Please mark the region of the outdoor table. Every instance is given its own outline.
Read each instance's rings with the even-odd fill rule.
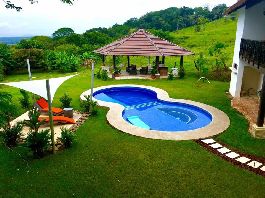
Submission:
[[[65,117],[73,118],[73,108],[64,108],[63,111]]]

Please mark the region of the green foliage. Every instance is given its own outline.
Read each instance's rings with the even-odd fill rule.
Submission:
[[[4,92],[0,92],[0,128],[5,128],[10,127],[10,121],[15,117],[17,108],[12,101],[12,95],[8,93]]]
[[[3,80],[4,75],[5,73],[9,73],[10,72],[10,68],[13,66],[14,62],[12,57],[11,50],[9,46],[5,44],[1,44],[0,42],[0,81]]]
[[[29,94],[24,90],[20,89],[20,92],[22,96],[22,98],[19,98],[20,103],[22,107],[23,108],[27,110],[30,109],[31,106]]]
[[[97,110],[97,104],[98,106],[97,102],[92,100],[91,102],[90,97],[91,96],[84,96],[85,98],[85,100],[82,100],[80,106],[81,104],[81,107],[83,111],[83,112],[90,113],[92,115],[96,115],[98,111]]]
[[[158,73],[157,67],[155,66],[153,66],[151,70],[151,74],[154,75]]]
[[[3,1],[5,6],[5,8],[10,9],[14,9],[19,12],[20,10],[21,12],[22,8],[21,6],[18,6],[10,1]],[[69,4],[73,4],[73,1],[75,0],[60,0],[61,2]],[[32,4],[36,3],[39,1],[31,0],[27,0]]]
[[[121,73],[121,69],[117,67],[115,67],[113,73],[114,74],[120,74]]]
[[[99,69],[96,73],[96,77],[97,79],[101,79],[101,69]]]
[[[78,70],[80,66],[81,62],[81,60],[78,56],[72,55],[67,54],[69,53],[63,52],[53,52],[51,51],[47,53],[46,59],[48,66],[50,70],[59,70],[63,72],[74,72]]]
[[[179,69],[179,78],[182,79],[185,77],[185,70],[183,66],[180,66]]]
[[[53,38],[51,38],[47,36],[35,36],[30,39],[36,42],[41,46],[42,46],[42,49],[47,49],[45,50],[52,49],[53,49],[54,45],[54,43],[52,39]]]
[[[45,152],[48,148],[50,144],[50,137],[49,130],[39,131],[40,126],[44,123],[38,120],[40,113],[37,108],[33,107],[29,112],[28,114],[29,120],[26,120],[22,123],[26,126],[29,127],[30,130],[26,140],[27,145],[28,149],[29,147],[33,153],[34,157],[40,158],[43,157]]]
[[[50,131],[48,130],[44,130],[36,133],[34,132],[29,133],[29,134],[26,139],[27,147],[30,148],[33,153],[34,157],[39,158],[43,157],[48,148],[49,148],[50,144]]]
[[[205,25],[208,21],[209,23],[209,20],[201,16],[197,18],[197,21],[194,27],[195,27],[195,31],[198,32],[199,32],[205,29]]]
[[[40,113],[37,108],[33,107],[28,113],[29,120],[26,120],[22,123],[26,126],[29,127],[31,133],[38,133],[38,131],[40,127],[43,123],[44,122],[40,122],[38,119],[40,115]]]
[[[39,39],[24,39],[20,41],[16,46],[17,49],[42,49],[44,48],[44,45],[37,40]]]
[[[101,78],[103,81],[107,81],[109,77],[108,78],[108,74],[107,70],[103,70],[105,69],[101,70]]]
[[[61,140],[65,148],[70,148],[72,145],[75,139],[75,136],[73,132],[68,129],[67,129],[63,127],[61,129]]]
[[[61,102],[61,107],[64,108],[69,108],[71,105],[72,98],[66,93],[58,100]]]
[[[70,55],[75,55],[79,54],[80,48],[73,44],[63,44],[61,45],[60,45],[56,47],[55,47],[54,51],[57,52],[64,52]]]
[[[54,39],[59,39],[64,37],[71,36],[73,33],[74,35],[74,30],[70,28],[61,28],[57,30],[52,34],[52,35]]]
[[[201,53],[199,55],[194,62],[195,64],[195,66],[198,72],[199,72],[199,76],[201,77],[202,76],[207,76],[208,72],[208,68],[207,67],[208,61],[204,55],[205,54]]]
[[[12,52],[12,57],[16,64],[12,65],[13,66],[9,69],[12,71],[18,70],[22,70],[22,69],[26,70],[27,66],[26,60],[29,59],[30,59],[31,70],[32,69],[46,69],[45,58],[44,50],[42,49],[14,49]]]
[[[166,79],[170,80],[174,80],[174,76],[172,71],[168,74],[168,78]]]
[[[4,67],[2,63],[0,61],[0,80],[1,82],[4,78]]]
[[[159,30],[150,29],[149,31],[153,34],[158,37],[172,42],[174,38],[171,36],[169,31],[165,31]]]
[[[200,18],[204,19],[208,21],[212,21],[218,19],[222,17],[224,12],[227,8],[225,4],[222,4],[215,7],[211,10],[208,9],[210,8],[204,7],[191,8],[185,7],[179,8],[173,7],[163,10],[152,12],[150,12],[143,16],[138,19],[133,17],[123,24],[129,27],[139,29],[137,28],[152,29],[167,31],[173,31],[181,29],[192,26],[198,23],[196,19]]]
[[[21,135],[22,129],[23,129],[23,125],[20,123],[17,124],[13,126],[4,128],[3,133],[3,140],[4,142],[7,147],[14,147],[16,146]]]

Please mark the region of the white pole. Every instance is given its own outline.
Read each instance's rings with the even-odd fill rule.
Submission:
[[[52,148],[52,152],[55,153],[55,146],[54,131],[54,125],[53,120],[52,107],[51,100],[50,87],[49,80],[46,80],[46,88],[47,92],[48,104],[49,116],[50,124],[51,136]]]
[[[29,79],[31,82],[32,78],[31,69],[29,59],[27,59],[28,72],[29,76]]]
[[[94,81],[94,61],[92,61],[92,66],[91,79],[91,88],[90,101],[92,102],[93,93]]]

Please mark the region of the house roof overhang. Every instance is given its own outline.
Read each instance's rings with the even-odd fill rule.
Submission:
[[[225,15],[228,15],[232,13],[245,6],[246,6],[246,10],[247,9],[257,4],[262,1],[264,0],[238,0],[238,2],[233,5],[226,10]]]

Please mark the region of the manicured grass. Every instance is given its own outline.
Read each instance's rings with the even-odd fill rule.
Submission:
[[[27,155],[27,151],[23,148],[18,148],[13,151],[8,151],[4,146],[0,145],[0,196],[9,197],[50,197],[55,195],[61,197],[65,196],[88,197],[141,197],[145,196],[160,197],[164,196],[203,197],[262,197],[265,193],[265,180],[260,176],[234,166],[218,157],[210,153],[193,141],[167,141],[146,139],[129,135],[118,131],[105,122],[107,109],[101,108],[97,117],[90,117],[87,121],[77,132],[77,143],[69,150],[46,157],[40,160],[33,160]],[[189,99],[215,106],[227,113],[231,121],[231,126],[227,131],[217,137],[221,141],[248,153],[264,157],[265,141],[252,138],[247,131],[247,122],[242,116],[230,107],[230,102],[225,93],[228,88],[228,83],[212,81],[211,84],[197,84],[197,78],[187,75],[186,79],[173,81],[163,80],[131,80],[117,81],[111,80],[107,81],[95,80],[95,87],[113,84],[142,84],[161,88],[167,91],[171,97]],[[73,108],[79,108],[79,97],[82,92],[90,88],[90,72],[84,71],[77,76],[65,82],[59,89],[55,96],[54,105],[59,105],[59,97],[66,92],[73,97]],[[12,90],[15,99],[19,97],[18,90],[5,87],[5,91]]]

